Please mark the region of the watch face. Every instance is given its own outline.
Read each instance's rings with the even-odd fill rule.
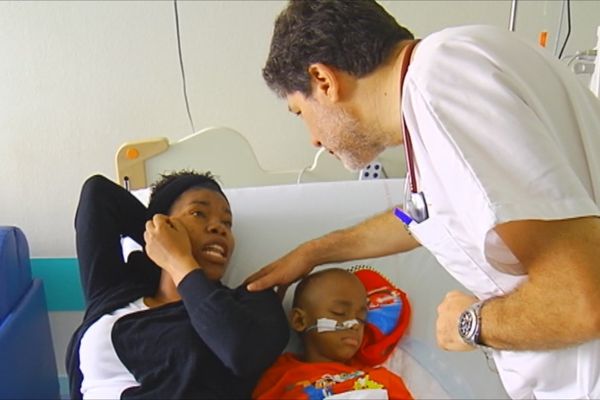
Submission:
[[[466,339],[470,337],[474,328],[475,320],[475,316],[473,310],[465,310],[461,315],[459,321],[459,328],[458,326],[460,336],[464,339]]]

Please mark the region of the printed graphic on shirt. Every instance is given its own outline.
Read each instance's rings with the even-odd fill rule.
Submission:
[[[301,381],[289,387],[289,391],[298,386],[303,387],[303,392],[307,395],[309,400],[322,400],[327,397],[335,394],[353,390],[376,389],[383,389],[384,385],[370,379],[370,376],[363,371],[358,370],[350,373],[342,373],[334,375],[330,374],[323,374],[320,378],[313,382],[309,381]],[[344,388],[335,385],[340,385],[347,382]],[[355,384],[350,383],[353,379]]]
[[[354,384],[354,390],[376,389],[383,389],[384,387],[385,386],[375,381],[371,380],[369,375],[367,375],[363,378],[358,378]]]

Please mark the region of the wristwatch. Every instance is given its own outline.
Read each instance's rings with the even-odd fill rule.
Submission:
[[[458,321],[458,330],[459,334],[465,343],[475,347],[481,347],[482,345],[480,340],[481,330],[481,315],[480,311],[485,302],[484,300],[471,305],[464,311],[461,314]]]

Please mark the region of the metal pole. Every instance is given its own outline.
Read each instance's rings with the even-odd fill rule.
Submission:
[[[519,0],[512,0],[511,4],[511,8],[509,26],[509,30],[514,32],[515,30],[516,19],[517,7],[517,1]]]
[[[562,2],[560,15],[559,18],[557,26],[557,31],[555,45],[554,56],[558,56],[560,44],[560,39],[562,32],[562,28],[563,24],[566,1],[563,0]]]

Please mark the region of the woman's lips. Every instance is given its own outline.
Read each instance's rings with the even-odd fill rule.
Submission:
[[[227,260],[227,250],[223,246],[216,244],[210,244],[203,247],[201,251],[203,258],[213,262],[220,263],[225,263]]]

